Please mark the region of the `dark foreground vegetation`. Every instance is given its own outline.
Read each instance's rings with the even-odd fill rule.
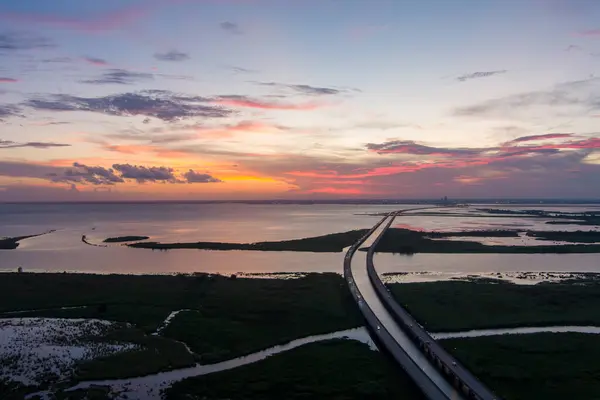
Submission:
[[[397,283],[388,285],[393,295],[400,304],[404,305],[425,328],[432,332],[457,331],[476,329],[561,325],[600,325],[600,282],[596,280],[577,281],[561,283],[548,283],[532,285],[518,285],[497,280],[476,280],[471,282],[455,281],[447,281],[420,283]]]
[[[393,399],[414,400],[424,398],[406,375],[381,353],[372,351],[365,345],[357,342],[340,340],[333,340],[328,342],[309,344],[286,353],[270,357],[263,361],[232,370],[195,378],[191,378],[175,384],[166,391],[166,400],[179,400],[195,398],[209,400],[225,399],[264,400],[297,399]]]
[[[138,345],[137,350],[118,353],[113,355],[82,362],[77,365],[73,382],[78,381],[110,379],[117,379],[142,376],[165,371],[194,366],[198,360],[196,356],[189,353],[184,344],[160,336],[148,335],[135,326],[131,327],[123,326],[103,338],[106,342],[131,343]]]
[[[541,333],[526,335],[515,335],[445,340],[440,342],[497,394],[506,400],[535,399],[555,400],[574,399],[600,399],[600,336],[572,333]]]
[[[150,350],[162,346],[166,350],[144,354],[133,352],[112,356],[101,367],[90,367],[83,370],[86,375],[114,377],[107,365],[114,365],[113,371],[121,371],[129,363],[137,372],[141,368],[147,373],[148,369],[161,370],[190,363],[190,357],[182,356],[180,344],[170,341],[170,350],[164,342],[155,342],[155,338],[147,338],[147,334],[154,332],[172,311],[185,309],[191,311],[180,313],[160,335],[168,338],[183,341],[191,346],[201,361],[208,363],[237,357],[303,337],[361,326],[362,320],[342,277],[336,274],[308,274],[301,278],[288,280],[231,278],[217,275],[143,276],[73,274],[7,274],[0,275],[0,317],[28,317],[32,316],[78,318],[96,318],[133,323],[134,328],[120,332],[114,339],[137,342],[148,341]],[[38,310],[16,314],[1,314],[5,311]],[[153,361],[151,357],[161,357],[161,362]],[[60,309],[60,307],[82,307],[71,309]]]
[[[131,236],[110,237],[102,241],[105,243],[117,243],[124,242],[137,241],[146,240],[150,238],[147,236],[137,236],[133,235]]]

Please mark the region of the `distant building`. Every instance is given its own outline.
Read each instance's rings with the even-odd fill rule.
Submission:
[[[455,201],[451,200],[448,199],[448,196],[441,197],[438,203],[435,203],[439,206],[457,206],[459,203]]]

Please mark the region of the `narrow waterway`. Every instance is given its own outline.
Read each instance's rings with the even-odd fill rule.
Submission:
[[[185,309],[180,309],[182,310],[177,310],[170,313],[153,334],[154,335],[159,335],[163,330],[167,328],[173,319],[174,318],[180,313],[185,312],[192,312],[197,310]]]
[[[430,333],[434,339],[439,340],[461,338],[471,338],[491,336],[528,334],[545,333],[573,333],[596,334],[600,334],[600,327],[590,326],[551,326],[547,327],[525,327],[513,328],[493,329],[473,330],[457,332],[450,332]]]
[[[340,339],[355,340],[367,344],[373,351],[377,349],[367,330],[363,327],[326,334],[311,336],[295,340],[283,345],[275,346],[253,354],[214,364],[206,365],[197,365],[193,367],[181,369],[135,378],[99,381],[86,381],[66,390],[71,391],[88,388],[95,385],[110,386],[112,398],[117,399],[144,400],[161,400],[160,391],[176,382],[184,379],[228,370],[260,361],[270,356],[288,351],[307,344],[333,339]]]
[[[342,339],[355,340],[367,344],[373,351],[378,349],[365,328],[356,328],[322,335],[311,336],[293,341],[281,346],[275,346],[253,354],[214,364],[206,365],[201,365],[135,378],[99,381],[90,381],[82,382],[67,391],[85,389],[95,385],[110,386],[113,398],[122,399],[157,400],[161,399],[160,391],[178,381],[195,376],[200,376],[232,369],[260,361],[272,355],[282,353],[307,344],[333,339]],[[545,333],[571,333],[600,334],[600,327],[592,326],[549,326],[547,327],[529,327],[494,329],[475,330],[456,332],[447,332],[431,333],[432,337],[437,340],[461,338],[470,338],[491,336]],[[43,398],[50,398],[50,392],[39,392],[26,397],[31,398],[37,395]]]

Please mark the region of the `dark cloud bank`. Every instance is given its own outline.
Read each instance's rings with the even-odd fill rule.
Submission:
[[[61,183],[101,186],[112,186],[129,181],[134,181],[142,184],[147,183],[191,184],[210,183],[218,183],[222,181],[208,174],[190,170],[180,175],[176,174],[173,168],[164,166],[156,167],[151,167],[129,164],[115,164],[110,168],[86,165],[75,161],[71,167],[66,167],[15,161],[0,161],[0,176],[19,178],[35,178],[48,180],[52,182]]]
[[[101,97],[89,98],[63,94],[57,94],[31,99],[24,104],[37,110],[48,111],[85,111],[117,116],[134,116],[139,115],[156,118],[169,122],[191,117],[220,118],[232,115],[232,111],[223,107],[209,104],[212,100],[204,97],[179,94],[164,90],[145,90]]]

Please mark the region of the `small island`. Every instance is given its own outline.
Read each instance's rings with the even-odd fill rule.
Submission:
[[[105,243],[118,243],[125,242],[140,241],[149,239],[149,237],[147,236],[121,236],[119,237],[112,237],[108,238],[103,241]]]
[[[142,242],[127,244],[128,247],[158,250],[189,249],[216,250],[226,251],[231,250],[281,251],[314,252],[342,252],[345,248],[350,246],[358,240],[363,235],[368,231],[364,230],[355,230],[341,233],[337,233],[314,237],[273,242],[239,243],[205,242],[169,243],[147,242]]]

